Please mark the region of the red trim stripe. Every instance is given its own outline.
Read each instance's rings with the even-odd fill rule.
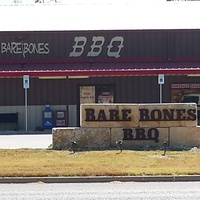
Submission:
[[[0,71],[0,77],[13,77],[26,75],[33,76],[82,76],[120,76],[127,75],[125,76],[132,75],[155,75],[159,74],[172,75],[181,75],[196,74],[200,74],[200,68],[191,69],[187,68],[185,69],[128,69],[112,70],[114,69],[106,70],[40,70],[20,71]]]

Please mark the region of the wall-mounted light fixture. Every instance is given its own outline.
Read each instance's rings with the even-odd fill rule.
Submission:
[[[69,79],[82,79],[89,78],[89,76],[68,76]]]
[[[191,77],[200,77],[200,74],[189,74],[186,76]]]

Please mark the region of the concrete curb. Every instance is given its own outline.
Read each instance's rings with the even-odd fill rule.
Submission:
[[[47,183],[93,183],[100,182],[98,183],[109,182],[117,181],[122,182],[177,182],[196,181],[200,181],[200,175],[169,175],[165,176],[96,176],[76,177],[0,177],[0,183],[2,184],[17,183],[34,183],[38,182]]]
[[[16,136],[19,135],[44,135],[48,134],[49,135],[53,133],[50,131],[0,131],[0,135],[3,135],[1,136],[6,135],[11,135],[9,136],[16,135]]]

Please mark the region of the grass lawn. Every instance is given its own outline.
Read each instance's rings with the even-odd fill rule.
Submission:
[[[31,149],[3,150],[0,150],[0,176],[3,177],[48,176],[87,176],[94,175],[98,176],[103,175],[109,175],[113,176],[118,175],[190,175],[195,175],[200,174],[200,169],[199,165],[200,157],[200,151],[167,151],[166,156],[163,156],[163,151],[158,150],[152,151],[141,151],[125,150],[121,153],[117,150],[93,151],[83,151],[77,152],[48,150],[42,149]]]

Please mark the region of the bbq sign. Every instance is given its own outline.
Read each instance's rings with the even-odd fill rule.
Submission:
[[[97,57],[101,54],[102,54],[103,49],[106,49],[106,53],[107,57],[111,57],[118,58],[121,56],[121,51],[124,46],[123,44],[124,42],[124,38],[120,36],[113,37],[111,40],[107,41],[105,37],[101,36],[93,36],[90,42],[87,37],[83,36],[79,36],[81,37],[74,37],[73,42],[73,46],[71,47],[71,51],[68,53],[70,54],[65,56],[69,57],[73,57],[77,58],[83,56],[85,53],[86,57]],[[9,42],[1,42],[0,45],[0,53],[3,54],[17,55],[21,55],[21,57],[26,58],[27,55],[47,55],[51,53],[50,51],[54,51],[54,48],[50,48],[52,47],[50,43],[40,42],[37,43],[32,41],[28,43],[29,42],[16,42],[13,41]]]
[[[81,104],[81,127],[92,127],[121,128],[123,135],[123,140],[152,140],[158,143],[159,141],[159,128],[180,127],[193,127],[197,125],[197,108],[196,104],[192,103],[188,104],[184,103],[180,104],[174,104]]]
[[[109,58],[118,58],[122,57],[122,51],[125,46],[125,39],[122,35],[117,35],[108,37],[101,35],[85,36],[87,35],[72,36],[66,33],[66,34],[62,36],[63,40],[62,41],[57,37],[49,33],[48,35],[41,37],[36,37],[26,36],[28,37],[19,36],[18,40],[12,38],[8,38],[7,41],[0,38],[0,59],[10,57],[21,59],[25,59],[32,58],[36,59],[47,58],[59,58],[65,59],[89,58],[87,59],[94,58],[102,57]],[[40,39],[44,37],[46,39]]]
[[[106,53],[108,57],[112,57],[119,58],[120,56],[121,49],[124,47],[123,42],[124,42],[124,38],[119,36],[115,36],[117,37],[114,37],[110,40],[108,45],[106,47],[107,50]],[[102,36],[96,36],[92,37],[92,43],[90,47],[90,49],[87,53],[87,57],[96,57],[100,55],[102,51],[106,39]],[[85,50],[85,46],[87,42],[88,39],[87,38],[82,36],[83,37],[75,37],[74,40],[73,51],[69,53],[71,54],[68,56],[73,57],[78,57],[82,56],[82,55]],[[113,50],[116,45],[116,50]]]
[[[156,40],[149,41],[150,37],[148,32],[141,33],[137,31],[116,31],[69,31],[31,32],[9,32],[8,34],[0,33],[0,62],[5,61],[14,62],[23,60],[36,63],[34,62],[40,61],[44,62],[55,60],[57,62],[70,61],[91,62],[100,61],[100,60],[112,62],[116,60],[126,59],[130,60],[143,61],[147,59],[159,58],[159,60],[162,56],[166,57],[161,50],[163,47],[163,40],[165,40],[165,35],[156,37]],[[154,51],[151,51],[153,47]]]

